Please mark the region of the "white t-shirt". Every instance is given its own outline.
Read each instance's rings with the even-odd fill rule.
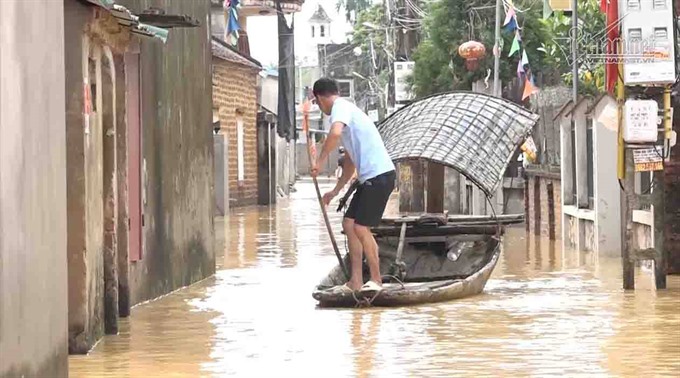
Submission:
[[[354,104],[342,98],[337,98],[334,102],[331,112],[330,119],[331,123],[340,122],[345,125],[342,134],[342,143],[357,169],[358,177],[360,183],[384,173],[394,170],[396,169],[385,147],[381,136],[372,120]]]

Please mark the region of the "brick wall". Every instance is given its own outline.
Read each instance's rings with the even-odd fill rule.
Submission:
[[[227,134],[229,147],[229,180],[230,206],[238,206],[251,205],[257,203],[257,134],[256,126],[257,108],[257,72],[253,69],[213,57],[213,107],[218,110],[222,132]],[[237,120],[240,116],[243,121],[244,155],[244,181],[238,182],[238,175]]]
[[[551,225],[549,225],[550,217],[550,213],[555,210],[551,208],[553,198],[550,198],[548,188],[549,180],[545,179],[537,178],[535,179],[539,179],[540,187],[540,235],[544,237],[549,237],[550,235]]]
[[[525,191],[525,214],[527,225],[527,232],[536,235],[554,240],[561,240],[562,226],[561,181],[550,176],[546,177],[536,174],[528,174],[527,177]]]
[[[526,206],[527,212],[525,219],[528,225],[527,229],[530,234],[537,234],[536,225],[536,212],[535,199],[536,193],[535,189],[536,177],[529,177],[527,180],[527,187],[528,195],[526,196],[527,200]]]
[[[666,223],[665,236],[665,242],[664,246],[666,250],[668,273],[675,274],[680,274],[680,197],[678,194],[680,191],[680,162],[668,162],[664,170],[665,185],[665,201],[666,209],[665,219]]]
[[[553,180],[553,190],[555,213],[555,239],[560,240],[562,237],[562,208],[561,185],[561,181],[557,180]]]

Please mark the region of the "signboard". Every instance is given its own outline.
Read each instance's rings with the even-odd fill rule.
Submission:
[[[626,142],[633,143],[656,142],[658,135],[657,116],[658,118],[658,103],[653,100],[627,100],[625,104],[625,119],[623,133],[623,137]]]
[[[379,113],[377,109],[375,110],[369,110],[368,113],[369,116],[373,122],[378,122],[379,120]]]
[[[623,79],[625,85],[656,85],[671,84],[676,81],[675,63],[674,20],[671,0],[633,1],[619,1],[620,20],[622,32],[621,37],[622,52],[617,59],[623,59]]]
[[[633,150],[634,155],[634,159],[635,171],[637,172],[656,171],[663,170],[663,149],[661,146],[649,147],[651,148],[639,149]]]
[[[537,157],[536,155],[537,153],[537,148],[532,137],[530,136],[529,136],[521,147],[522,152],[524,153],[526,157],[529,162],[535,162]]]
[[[406,82],[407,77],[412,74],[415,63],[412,61],[408,61],[404,62],[394,62],[394,76],[395,84],[394,82],[395,92],[395,102],[405,102],[409,101],[413,99],[413,95],[408,90],[408,86]]]

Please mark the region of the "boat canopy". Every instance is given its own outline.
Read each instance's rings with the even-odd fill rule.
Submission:
[[[517,148],[530,133],[534,125],[538,122],[539,116],[516,104],[506,100],[484,94],[465,91],[455,91],[426,97],[413,102],[397,111],[380,123],[378,127],[391,158],[396,162],[417,159],[424,159],[448,166],[458,171],[478,186],[487,196],[491,196],[502,181],[504,173]]]

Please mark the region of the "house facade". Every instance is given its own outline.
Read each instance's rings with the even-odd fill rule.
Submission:
[[[213,73],[213,110],[219,115],[220,129],[218,133],[224,135],[227,141],[229,201],[229,207],[252,205],[257,204],[258,196],[258,166],[257,143],[258,81],[259,73],[262,69],[260,63],[253,59],[240,53],[216,37],[211,42]]]
[[[213,217],[213,151],[211,125],[211,60],[208,27],[209,2],[172,0],[152,8],[143,0],[69,0],[49,2],[38,7],[28,1],[1,1],[2,38],[3,96],[1,125],[2,157],[1,235],[0,254],[4,265],[0,273],[0,333],[0,376],[67,376],[67,353],[86,354],[104,334],[117,334],[119,318],[129,316],[131,306],[162,295],[212,275],[215,271]],[[32,93],[30,106],[22,96],[5,96],[18,90]]]
[[[130,307],[210,276],[215,272],[213,220],[212,165],[210,49],[207,25],[209,6],[207,2],[168,1],[160,12],[149,12],[148,3],[140,0],[102,1],[66,0],[64,4],[65,44],[65,104],[67,160],[69,352],[86,353],[103,334],[117,334],[119,317],[129,315]]]

